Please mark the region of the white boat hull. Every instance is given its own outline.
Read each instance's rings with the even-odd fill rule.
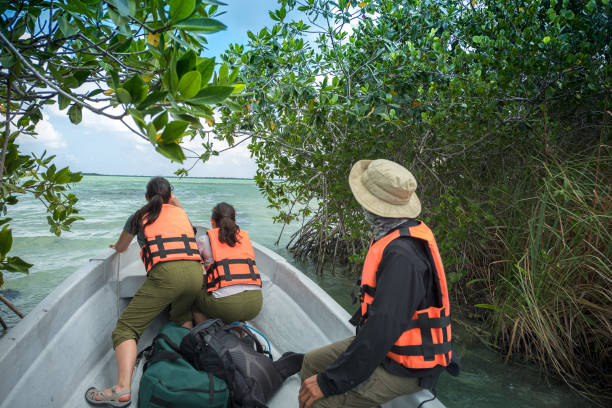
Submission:
[[[90,386],[106,387],[114,384],[116,377],[115,359],[110,336],[119,314],[145,279],[144,268],[139,258],[137,245],[134,241],[127,252],[120,255],[109,249],[70,276],[17,325],[0,340],[0,408],[88,407],[83,395]],[[274,252],[254,243],[257,265],[262,276],[264,301],[261,313],[251,323],[269,339],[275,359],[286,351],[304,352],[353,335],[354,331],[348,322],[349,314],[315,283]],[[269,404],[270,408],[285,408],[298,407],[297,397],[300,381],[298,376],[294,375],[288,379]],[[384,405],[385,408],[417,407],[420,402],[432,398],[428,390],[398,398]],[[166,316],[159,316],[145,332],[139,342],[139,349],[146,347],[163,324]],[[132,388],[132,406],[136,407],[141,364],[134,377]],[[425,403],[423,408],[444,408],[438,399]]]

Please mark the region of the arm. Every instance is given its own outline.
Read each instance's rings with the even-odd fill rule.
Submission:
[[[428,268],[413,252],[412,248],[393,241],[385,250],[378,271],[376,296],[371,306],[368,318],[353,341],[342,355],[322,373],[317,374],[317,382],[324,396],[336,395],[350,390],[371,376],[372,372],[383,362],[387,353],[401,334],[422,301],[424,294],[423,274]]]
[[[203,266],[206,268],[214,262],[210,241],[207,233],[202,234],[204,235],[199,236],[196,240],[199,252],[203,261]]]
[[[174,206],[182,208],[182,206],[179,201],[177,197],[172,193],[169,202],[168,200],[168,204],[174,205]]]
[[[134,237],[134,235],[130,234],[124,230],[121,234],[120,236],[115,244],[111,244],[110,247],[114,249],[118,252],[125,252],[128,248],[131,242]]]

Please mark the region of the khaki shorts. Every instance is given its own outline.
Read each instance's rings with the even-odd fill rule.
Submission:
[[[170,320],[180,325],[193,319],[191,309],[194,301],[202,287],[203,277],[201,264],[197,261],[182,260],[158,263],[151,269],[145,281],[122,314],[112,334],[113,347],[127,340],[134,339],[138,340],[149,324],[170,304]]]
[[[317,400],[311,407],[316,408],[339,408],[343,407],[360,408],[376,407],[399,396],[413,393],[422,389],[418,386],[418,378],[403,377],[392,374],[379,365],[368,379],[354,388],[343,394],[335,395]],[[351,337],[311,351],[305,355],[300,376],[303,381],[311,376],[322,372],[340,356],[348,347],[355,337]]]
[[[261,290],[249,290],[225,297],[216,298],[204,290],[202,290],[195,301],[193,311],[204,314],[208,318],[217,318],[221,319],[226,323],[230,323],[236,321],[241,321],[250,320],[256,317],[260,311],[262,307],[263,298]]]

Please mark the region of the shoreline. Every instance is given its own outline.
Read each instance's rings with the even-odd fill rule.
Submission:
[[[184,176],[180,177],[175,175],[171,176],[161,176],[165,178],[178,179],[184,179],[182,178],[191,179],[209,179],[232,180],[253,180],[253,178],[230,177],[212,176],[208,177],[198,176]],[[148,178],[155,177],[155,175],[137,175],[115,174],[105,174],[97,173],[83,172],[82,175],[85,176],[95,176],[118,177],[131,177]]]

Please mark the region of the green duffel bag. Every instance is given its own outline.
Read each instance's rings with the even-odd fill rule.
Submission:
[[[180,355],[178,346],[189,330],[170,322],[165,325],[154,339],[150,349],[145,354],[147,360],[144,367],[138,394],[138,408],[228,408],[230,399],[230,392],[225,382],[209,373],[197,370]]]

